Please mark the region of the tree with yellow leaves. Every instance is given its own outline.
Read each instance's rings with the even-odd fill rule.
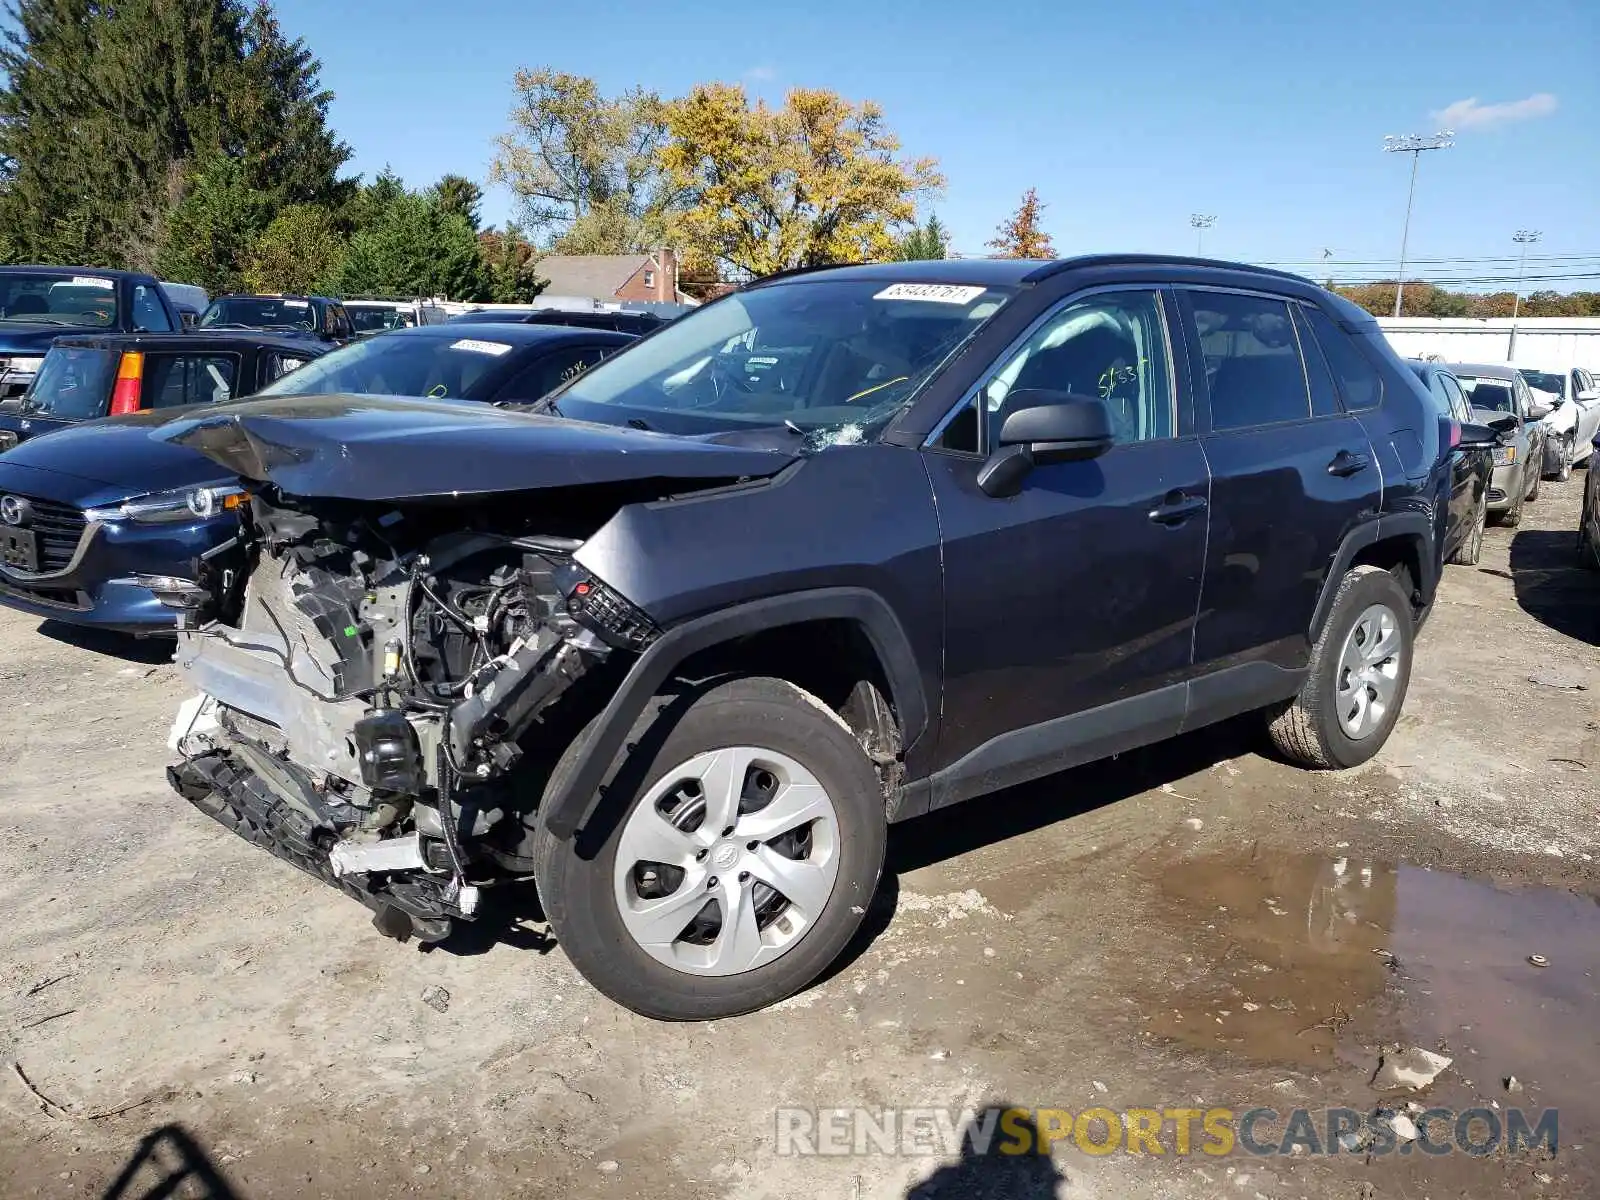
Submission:
[[[1040,219],[1044,205],[1037,197],[1036,189],[1029,187],[1017,212],[999,226],[996,237],[986,244],[997,251],[999,257],[1017,259],[1053,259],[1058,255],[1049,236],[1040,227]]]
[[[658,157],[678,204],[671,216],[671,231],[686,254],[716,262],[728,273],[757,277],[796,267],[889,259],[896,254],[896,228],[914,221],[917,198],[937,193],[945,184],[933,158],[897,158],[900,146],[876,103],[855,104],[825,89],[792,89],[781,109],[751,103],[741,86],[709,83],[666,105],[665,120],[668,136]]]

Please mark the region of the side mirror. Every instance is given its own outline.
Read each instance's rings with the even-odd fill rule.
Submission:
[[[1528,410],[1528,419],[1532,421],[1540,421],[1549,416],[1552,411],[1551,407],[1546,405],[1536,403]]]
[[[1464,450],[1492,450],[1500,444],[1501,432],[1491,425],[1464,422],[1459,425],[1460,437],[1457,448]]]
[[[1600,401],[1600,390],[1595,390],[1591,389],[1578,392],[1576,396],[1577,401],[1585,403]]]
[[[1055,391],[1025,389],[1011,394],[1007,400],[1012,409],[999,431],[996,448],[978,475],[978,485],[988,495],[998,497],[1014,494],[1029,471],[1036,465],[1087,460],[1105,453],[1113,444],[1110,416],[1103,402],[1096,398]]]

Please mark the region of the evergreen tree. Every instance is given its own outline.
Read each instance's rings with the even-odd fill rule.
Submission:
[[[81,0],[7,0],[7,27],[0,40],[0,222],[21,258],[149,268],[158,260],[202,254],[201,247],[176,247],[169,221],[219,152],[239,161],[245,185],[266,195],[270,212],[296,200],[335,204],[350,187],[336,177],[349,152],[325,127],[328,94],[317,83],[318,64],[300,41],[285,41],[265,3],[249,11],[241,0],[120,0],[115,4],[88,4]]]
[[[245,284],[252,291],[298,294],[320,293],[331,289],[338,276],[345,250],[343,241],[328,211],[320,206],[306,204],[288,206],[272,221],[255,241],[244,271]]]
[[[348,252],[338,276],[339,290],[345,294],[385,294],[438,295],[452,300],[487,300],[492,284],[472,228],[461,214],[443,212],[433,197],[403,191],[350,239]]]
[[[915,226],[898,241],[895,258],[899,261],[940,260],[947,258],[949,253],[949,234],[936,215],[932,213],[924,225]]]
[[[483,195],[481,187],[470,179],[456,174],[445,174],[434,187],[440,211],[447,213],[457,213],[465,218],[475,232],[479,226],[479,208]]]
[[[187,180],[184,196],[168,217],[164,242],[155,264],[160,277],[198,284],[214,295],[239,290],[245,286],[243,272],[255,240],[269,222],[271,197],[247,184],[243,164],[220,151],[211,155]]]

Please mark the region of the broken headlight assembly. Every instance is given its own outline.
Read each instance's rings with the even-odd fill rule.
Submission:
[[[167,524],[209,519],[237,509],[246,501],[244,489],[236,486],[211,486],[158,492],[135,497],[117,504],[86,510],[85,517],[92,522],[129,521],[139,524]]]
[[[612,647],[637,652],[649,645],[660,633],[648,616],[610,587],[574,564],[568,564],[556,573],[556,583],[564,595],[568,615],[579,624],[589,629]]]

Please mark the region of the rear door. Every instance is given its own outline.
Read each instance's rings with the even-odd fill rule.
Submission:
[[[1204,398],[1202,442],[1212,475],[1211,519],[1195,644],[1195,681],[1191,689],[1192,725],[1280,699],[1287,682],[1282,672],[1305,667],[1309,657],[1309,632],[1321,589],[1344,535],[1377,512],[1381,473],[1361,422],[1327,391],[1325,358],[1311,347],[1309,370],[1290,300],[1269,293],[1193,287],[1180,290],[1189,347]]]
[[[1005,352],[931,437],[924,453],[940,520],[946,589],[945,687],[938,757],[965,791],[933,796],[936,806],[1173,734],[1181,725],[1206,536],[1208,481],[1183,365],[1170,354],[1171,298],[1156,286],[1099,289],[1062,300]],[[1033,466],[1016,495],[989,496],[977,481],[1013,396],[1035,389],[1099,397],[1111,412],[1116,443],[1098,459]]]

